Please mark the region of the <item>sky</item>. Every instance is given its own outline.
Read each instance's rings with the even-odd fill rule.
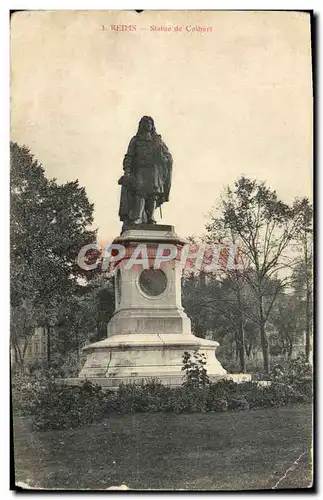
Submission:
[[[226,185],[231,185],[242,174],[268,183],[286,203],[291,203],[295,197],[312,195],[312,89],[310,27],[310,15],[295,12],[173,11],[145,11],[140,14],[132,11],[30,11],[13,14],[11,25],[11,140],[27,146],[44,167],[47,176],[62,182],[78,179],[95,206],[95,223],[100,239],[109,240],[120,233],[121,224],[118,218],[120,187],[117,182],[122,173],[122,162],[131,138],[136,132],[140,117],[147,114],[154,118],[157,131],[166,143],[174,159],[172,185],[169,203],[163,204],[163,220],[157,215],[158,222],[175,226],[176,233],[184,237],[202,234],[209,213]],[[136,31],[116,30],[117,25],[136,26]],[[152,30],[151,26],[170,28],[170,32]]]

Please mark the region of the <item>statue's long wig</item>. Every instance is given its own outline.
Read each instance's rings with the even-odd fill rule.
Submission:
[[[152,136],[157,136],[157,133],[155,127],[154,121],[152,117],[148,116],[144,116],[140,119],[139,124],[137,134],[141,134],[145,131],[144,128],[144,122],[149,121],[152,123],[152,128],[151,132]]]

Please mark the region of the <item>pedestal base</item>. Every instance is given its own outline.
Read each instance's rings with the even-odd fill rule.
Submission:
[[[214,355],[219,343],[195,337],[191,332],[191,323],[182,306],[181,297],[182,251],[187,242],[179,237],[172,226],[144,225],[127,228],[114,242],[122,255],[115,270],[115,296],[116,310],[107,327],[107,338],[84,348],[88,357],[77,379],[65,380],[70,384],[79,384],[82,380],[87,379],[107,389],[117,389],[121,383],[130,383],[155,378],[168,385],[178,386],[183,383],[182,361],[184,352],[192,353],[196,351],[204,354],[206,359],[206,371],[211,381],[226,377],[230,377]]]
[[[206,355],[206,363],[205,367],[210,378],[222,378],[227,373],[216,358],[215,351],[219,344],[217,342],[198,338],[191,334],[129,334],[125,335],[115,335],[86,347],[87,359],[79,375],[79,379],[88,379],[107,388],[115,389],[122,383],[128,383],[157,378],[163,383],[173,386],[181,385],[183,381],[182,358],[185,351],[192,353],[196,350]]]

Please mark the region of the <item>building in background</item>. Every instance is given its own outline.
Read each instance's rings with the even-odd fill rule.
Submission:
[[[37,361],[46,361],[47,357],[47,336],[44,327],[37,327],[33,336],[29,340],[26,351],[24,361],[26,365],[35,363]],[[11,361],[13,367],[16,362],[14,349],[11,347]],[[21,348],[23,351],[23,339],[21,342]]]

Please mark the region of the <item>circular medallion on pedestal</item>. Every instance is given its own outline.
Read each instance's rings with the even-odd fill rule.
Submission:
[[[146,269],[141,272],[139,279],[139,285],[144,294],[151,297],[156,297],[162,294],[166,290],[167,284],[167,278],[165,274],[162,270],[156,269]]]

